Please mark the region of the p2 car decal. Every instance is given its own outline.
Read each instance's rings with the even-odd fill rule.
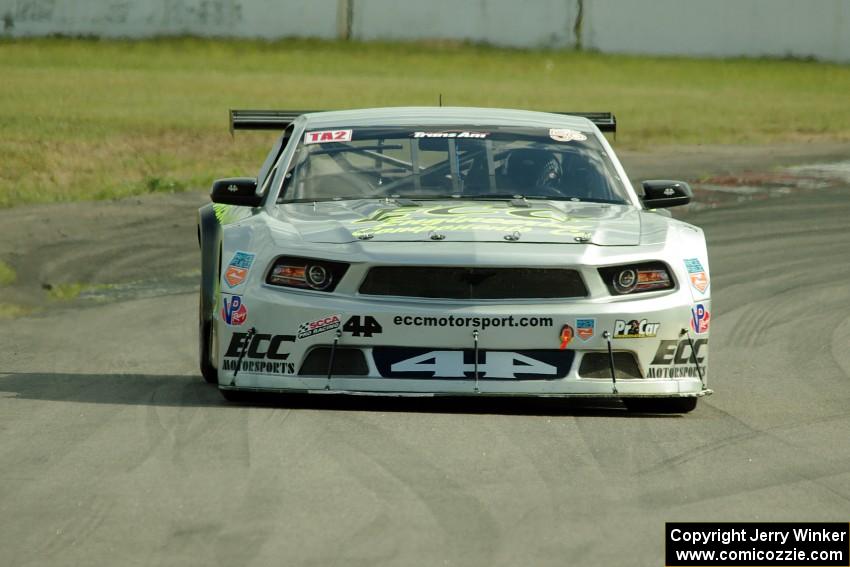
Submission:
[[[660,325],[659,323],[651,323],[646,319],[637,320],[635,319],[630,321],[616,320],[613,335],[613,339],[636,338],[650,338],[656,336]]]

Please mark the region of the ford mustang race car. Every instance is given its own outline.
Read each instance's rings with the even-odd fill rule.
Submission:
[[[603,132],[614,132],[617,123],[610,113],[548,113],[499,109],[435,107],[313,112],[231,110],[231,129],[273,129],[281,133],[255,178],[221,179],[213,184],[210,203],[199,210],[198,232],[202,254],[200,301],[200,364],[202,375],[232,401],[248,391],[414,395],[492,395],[615,398],[634,411],[689,412],[709,390],[706,386],[711,302],[708,258],[702,229],[672,218],[665,208],[688,203],[693,195],[686,182],[665,180],[645,181],[638,196]]]

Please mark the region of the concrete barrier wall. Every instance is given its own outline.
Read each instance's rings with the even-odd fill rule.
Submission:
[[[301,37],[371,39],[457,39],[516,47],[580,47],[599,51],[664,55],[809,57],[850,63],[850,0],[654,0],[645,3],[632,0],[111,0],[0,0],[0,36],[86,35],[135,38],[184,34],[209,36],[274,38]]]
[[[0,0],[0,34],[15,36],[39,36],[55,34],[138,38],[165,35],[185,35],[268,38],[295,37],[335,38],[337,34],[337,16],[338,0]]]
[[[850,62],[850,0],[653,0],[649,2],[637,2],[626,0],[585,0],[583,45],[600,51],[667,55],[777,57],[791,56]]]
[[[531,1],[511,0],[502,1],[484,0],[353,0],[353,14],[352,37],[365,40],[380,39],[456,39],[518,47],[571,47],[575,45],[574,27],[578,11],[578,0],[535,0]]]

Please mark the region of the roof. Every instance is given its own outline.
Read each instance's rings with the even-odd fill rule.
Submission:
[[[461,125],[538,127],[547,128],[560,127],[591,131],[595,128],[588,118],[534,111],[493,108],[465,107],[387,107],[379,108],[316,112],[303,115],[306,120],[306,128],[318,128],[342,126],[394,126]]]

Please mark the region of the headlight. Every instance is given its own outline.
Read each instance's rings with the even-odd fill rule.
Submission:
[[[334,290],[348,268],[348,264],[323,260],[293,257],[279,257],[273,262],[266,279],[266,283],[273,285],[330,292]]]
[[[645,262],[645,263],[606,267],[598,270],[609,291],[613,295],[623,295],[642,292],[672,289],[675,285],[668,266],[662,262]]]

